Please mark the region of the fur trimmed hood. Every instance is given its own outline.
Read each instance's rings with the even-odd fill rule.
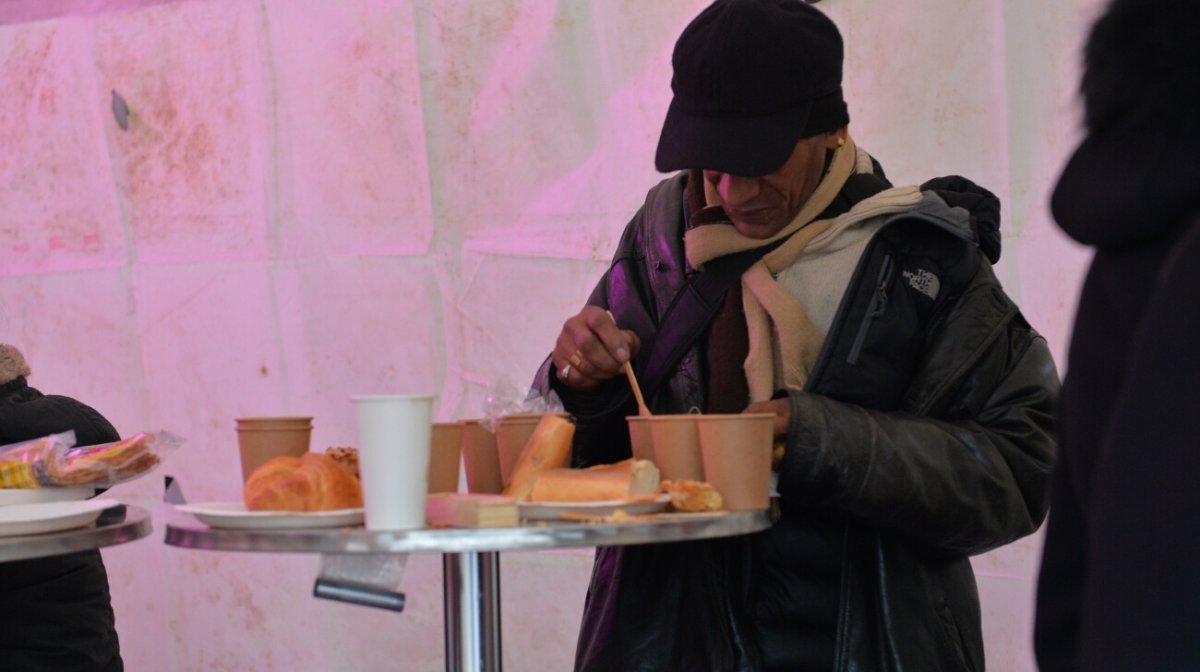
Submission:
[[[6,344],[0,344],[0,384],[8,383],[20,377],[27,377],[31,375],[31,370],[22,353],[14,346]]]

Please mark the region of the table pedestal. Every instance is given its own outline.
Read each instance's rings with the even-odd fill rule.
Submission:
[[[502,672],[499,552],[468,552],[464,553],[447,553],[443,555],[445,645],[446,669],[450,672]]]

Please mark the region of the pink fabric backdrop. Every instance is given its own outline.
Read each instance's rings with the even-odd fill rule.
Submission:
[[[38,388],[81,398],[104,412],[123,433],[163,427],[190,439],[160,472],[177,475],[191,501],[236,499],[240,492],[233,417],[256,414],[315,415],[314,448],[354,443],[351,394],[427,391],[439,393],[438,419],[479,416],[487,387],[500,379],[524,384],[604,268],[621,229],[655,180],[652,153],[668,97],[673,38],[706,0],[494,0],[179,0],[0,1],[0,339],[26,350]],[[1101,0],[1040,3],[824,0],[847,39],[847,90],[854,136],[902,183],[953,172],[970,176],[1002,196],[1006,219],[1001,278],[1061,360],[1085,255],[1054,230],[1045,207],[1050,186],[1077,135],[1077,60],[1084,29]],[[311,599],[316,557],[196,552],[164,547],[160,474],[113,489],[112,495],[157,511],[152,538],[106,551],[125,658],[130,670],[437,670],[442,666],[439,558],[413,557],[404,582],[410,607],[400,616]],[[504,657],[508,670],[568,669],[590,564],[587,552],[504,555]],[[1036,536],[978,559],[991,670],[1029,670],[1032,587],[1040,545]],[[130,110],[124,130],[112,114],[114,91]]]

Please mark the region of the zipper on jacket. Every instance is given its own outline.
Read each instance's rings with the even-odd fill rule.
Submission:
[[[870,327],[876,318],[880,316],[886,311],[888,302],[888,283],[893,263],[892,257],[889,253],[883,257],[876,285],[876,290],[871,299],[865,316],[860,325],[846,360],[848,364],[855,364],[860,354]]]

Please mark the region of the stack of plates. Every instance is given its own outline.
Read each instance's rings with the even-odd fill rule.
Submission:
[[[105,509],[119,505],[119,501],[102,499],[93,499],[84,501],[66,501],[25,504],[16,504],[0,507],[0,536],[39,534],[61,531],[86,526],[95,521]]]
[[[0,507],[4,506],[67,501],[81,501],[93,496],[95,492],[94,486],[80,486],[76,487],[14,488],[0,489]]]

